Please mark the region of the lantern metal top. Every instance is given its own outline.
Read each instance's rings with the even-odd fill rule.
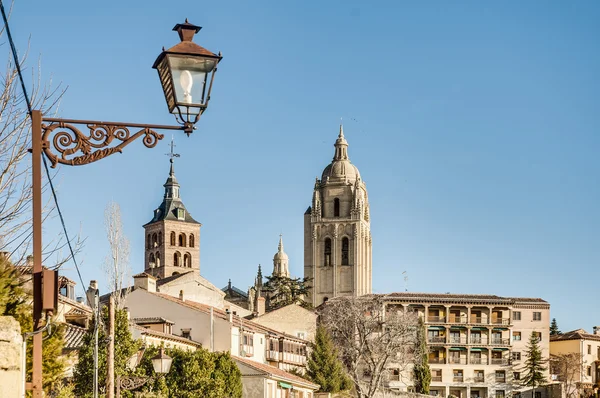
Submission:
[[[170,369],[172,361],[172,358],[164,353],[163,347],[161,346],[157,355],[151,359],[154,369],[156,373],[168,373]]]

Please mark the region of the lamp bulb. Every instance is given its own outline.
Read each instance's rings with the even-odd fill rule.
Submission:
[[[191,91],[193,84],[193,78],[191,73],[187,70],[183,70],[180,75],[179,82],[183,91],[183,102],[188,103],[192,103]]]

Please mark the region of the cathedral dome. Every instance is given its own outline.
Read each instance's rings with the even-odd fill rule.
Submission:
[[[349,161],[347,150],[348,144],[344,136],[342,124],[340,126],[340,131],[337,139],[334,145],[335,147],[335,153],[332,161],[324,170],[322,174],[321,181],[326,182],[328,178],[333,179],[347,179],[354,182],[356,179],[360,179],[360,174],[356,166],[355,166]]]
[[[280,238],[278,247],[278,251],[274,256],[273,260],[275,261],[282,260],[289,260],[288,256],[284,251],[283,246],[282,237],[280,234]]]

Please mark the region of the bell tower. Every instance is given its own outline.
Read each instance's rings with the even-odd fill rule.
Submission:
[[[372,262],[369,206],[366,186],[358,170],[350,161],[348,155],[348,144],[344,136],[343,128],[341,124],[339,134],[334,145],[335,149],[333,160],[324,170],[320,179],[316,179],[313,191],[312,204],[304,214],[304,276],[311,278],[310,301],[314,306],[318,306],[328,299],[339,296],[359,296],[372,293]]]
[[[146,235],[145,244],[145,263],[144,272],[159,278],[163,278],[192,271],[200,273],[200,230],[201,224],[192,218],[180,198],[180,186],[175,176],[174,169],[174,158],[180,155],[175,153],[173,140],[171,143],[169,176],[164,185],[164,195],[162,203],[154,212],[152,220],[143,226]]]

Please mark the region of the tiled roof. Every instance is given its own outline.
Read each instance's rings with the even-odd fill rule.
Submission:
[[[155,293],[150,293],[165,299],[202,312],[206,314],[210,314],[210,309],[213,308],[213,316],[225,320],[229,320],[229,314],[223,310],[204,304],[188,300],[181,300],[172,296],[162,293],[157,292]],[[300,342],[307,343],[306,340],[275,330],[237,316],[232,316],[232,321],[233,325],[257,332],[274,335],[282,336],[288,339]]]
[[[381,298],[399,299],[407,301],[411,300],[418,301],[440,301],[463,302],[486,302],[504,304],[527,303],[548,304],[546,301],[540,298],[526,298],[504,297],[495,295],[473,294],[453,294],[427,293],[405,292],[393,292],[395,293],[383,294],[378,294]]]
[[[596,334],[587,333],[583,328],[575,330],[556,335],[550,335],[550,341],[578,340],[591,340],[600,341],[600,335]]]
[[[142,318],[133,318],[132,321],[133,322],[137,324],[149,324],[166,323],[173,324],[175,323],[162,317],[144,317]]]
[[[83,344],[83,340],[84,336],[87,331],[85,328],[69,324],[65,324],[64,339],[64,350],[77,350],[81,348]]]
[[[245,298],[249,297],[248,296],[248,294],[240,289],[232,285],[231,288],[232,291]],[[222,291],[227,293],[229,289],[229,286],[227,286],[221,289]]]
[[[158,285],[156,286],[160,286],[166,283],[170,282],[190,273],[192,273],[195,271],[189,271],[184,273],[178,274],[163,278],[157,280],[156,284]]]
[[[276,367],[258,362],[246,359],[241,357],[233,356],[234,360],[238,361],[243,364],[258,371],[268,375],[275,378],[281,379],[306,386],[315,390],[319,388],[320,386],[309,381],[293,374],[286,372]]]
[[[134,323],[130,326],[139,331],[141,335],[146,335],[162,339],[170,340],[178,342],[184,344],[192,345],[198,347],[202,347],[201,343],[184,337],[172,334],[162,332],[146,328],[145,328]]]

